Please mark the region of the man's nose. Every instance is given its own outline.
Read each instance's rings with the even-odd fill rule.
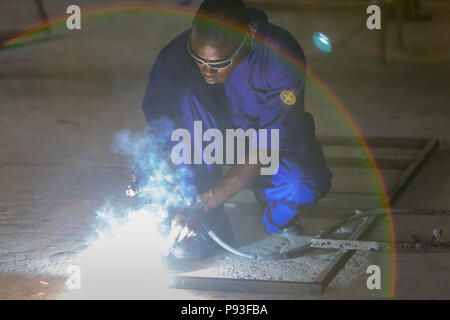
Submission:
[[[217,73],[217,70],[212,68],[208,65],[207,64],[203,64],[202,69],[203,72],[208,75],[213,75]]]

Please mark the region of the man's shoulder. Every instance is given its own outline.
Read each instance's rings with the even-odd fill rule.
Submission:
[[[285,59],[294,59],[297,63],[306,64],[305,55],[303,49],[300,44],[291,33],[287,30],[281,27],[274,24],[270,23],[264,36],[264,43],[268,46],[272,56],[279,56]]]
[[[186,49],[187,44],[191,31],[191,29],[189,28],[178,35],[173,39],[165,46],[162,48],[161,53],[171,52],[175,50]]]
[[[295,38],[289,31],[266,20],[258,25],[254,50],[250,62],[251,70],[250,75],[251,79],[250,83],[256,88],[264,90],[268,88],[293,85],[298,83],[305,77],[306,65],[306,61],[303,49]]]
[[[157,73],[160,80],[161,79],[177,79],[191,73],[192,66],[192,62],[186,48],[190,33],[190,28],[177,36],[161,49],[152,68],[152,72]]]
[[[256,23],[257,31],[257,36],[259,39],[269,51],[288,53],[304,60],[304,53],[302,47],[291,33],[286,29],[270,22],[266,13],[260,9],[250,8],[249,13],[252,23]]]

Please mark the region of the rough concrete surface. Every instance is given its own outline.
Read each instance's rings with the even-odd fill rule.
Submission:
[[[53,26],[49,36],[42,33],[0,51],[0,299],[51,299],[60,297],[64,290],[65,269],[85,247],[95,232],[95,211],[109,199],[122,199],[131,171],[125,158],[111,152],[111,143],[115,132],[125,128],[137,132],[147,126],[140,107],[150,68],[160,49],[171,39],[190,25],[191,16],[140,10],[94,15],[83,19],[81,31],[68,31],[63,22]],[[400,51],[395,40],[395,22],[389,21],[387,65],[382,65],[377,56],[379,31],[359,29],[366,12],[355,10],[334,12],[326,9],[297,12],[268,12],[270,21],[288,29],[304,48],[309,67],[334,93],[365,136],[439,138],[442,144],[397,203],[398,207],[429,209],[450,209],[450,114],[448,85],[450,81],[450,41],[448,36],[450,8],[445,0],[422,1],[424,8],[433,14],[433,21],[405,22],[405,49]],[[450,253],[397,254],[397,298],[450,298]],[[333,254],[327,252],[290,261],[257,263],[222,254],[202,263],[202,269],[190,272],[233,277],[304,280],[313,277]],[[380,253],[357,253],[348,263],[320,298],[378,298],[387,296],[386,292],[369,291],[366,286],[365,268],[372,263],[386,264],[388,257]],[[346,118],[316,79],[310,78],[306,91],[306,109],[315,116],[317,135],[356,135]],[[230,212],[239,247],[259,241],[254,247],[261,250],[285,248],[299,244],[282,239],[267,239],[260,220],[260,211],[254,208],[251,214]],[[16,30],[35,23],[39,18],[32,2],[5,0],[0,3],[0,32]],[[428,238],[433,228],[440,228],[448,236],[450,223],[445,217],[395,217],[394,222],[396,236],[412,233]],[[340,182],[333,186],[333,192],[352,192],[359,189],[363,194],[377,191],[372,177],[339,167],[333,171]],[[185,296],[174,289],[172,297],[259,299],[271,298],[282,299],[317,298],[305,295],[283,296],[192,291]],[[322,218],[309,215],[303,220],[310,236],[339,220],[331,217]],[[312,33],[318,31],[328,34],[335,50],[327,54],[316,49],[312,41]],[[70,1],[44,1],[50,16],[64,13]],[[388,224],[383,222],[369,237],[386,240]],[[386,171],[383,175],[388,185],[393,184],[399,173]],[[78,0],[80,7],[113,2]],[[355,151],[328,149],[329,154],[347,154]],[[392,277],[391,270],[382,270],[382,277]],[[395,156],[404,156],[403,151],[389,153]]]

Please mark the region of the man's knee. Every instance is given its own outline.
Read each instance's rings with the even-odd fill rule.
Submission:
[[[298,179],[293,181],[289,181],[287,185],[285,186],[286,194],[284,198],[284,202],[287,203],[295,209],[299,210],[303,207],[312,207],[316,204],[319,199],[325,196],[328,192],[330,188],[331,184],[330,182],[321,181],[310,179]]]
[[[266,202],[266,208],[263,217],[263,221],[268,232],[272,233],[278,231],[282,228],[297,215],[300,213],[302,208],[314,206],[320,198],[324,197],[329,191],[331,187],[331,182],[332,174],[328,171],[324,176],[316,179],[307,179],[304,177],[295,177],[291,176],[286,179],[281,179],[278,177],[276,185],[272,184],[270,186],[266,185],[260,185],[255,188],[256,194]]]
[[[309,207],[314,206],[317,201],[328,193],[331,187],[332,174],[327,167],[319,167],[313,168],[304,161],[302,163],[301,159],[289,158],[291,159],[283,159],[280,164],[280,169],[278,173],[273,176],[261,176],[255,188],[257,195],[264,200],[271,201],[282,201],[291,205],[299,208],[303,206]]]

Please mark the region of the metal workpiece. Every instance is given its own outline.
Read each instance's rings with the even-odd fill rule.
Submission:
[[[315,295],[320,294],[322,290],[322,284],[314,281],[310,282],[290,281],[266,280],[247,279],[235,278],[200,277],[194,276],[175,276],[169,286],[170,288],[213,291],[240,292],[247,293],[249,292],[267,294],[267,293],[278,294],[297,294],[301,292],[307,293]]]

